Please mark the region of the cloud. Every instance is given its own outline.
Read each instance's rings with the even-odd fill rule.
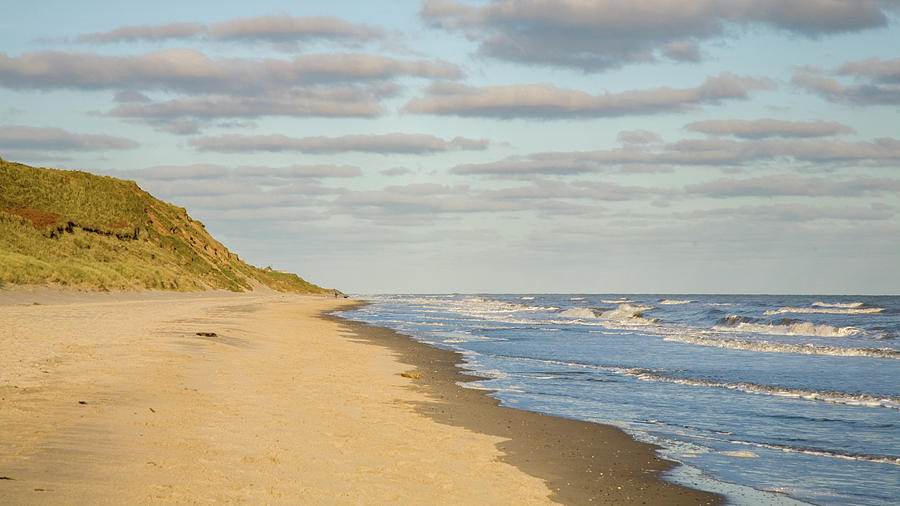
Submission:
[[[373,191],[349,191],[340,195],[334,202],[334,213],[349,213],[359,218],[378,221],[387,216],[415,216],[417,222],[421,222],[424,215],[435,214],[506,213],[536,213],[540,215],[593,216],[602,210],[596,204],[601,203],[645,200],[669,191],[594,181],[578,181],[571,183],[552,180],[539,179],[523,186],[479,191],[467,185],[415,184],[392,186]]]
[[[189,143],[199,151],[212,151],[232,153],[237,152],[270,151],[297,151],[309,153],[368,152],[384,154],[388,153],[425,154],[457,150],[480,150],[488,148],[488,141],[458,137],[450,140],[445,140],[431,135],[392,133],[380,135],[349,135],[337,137],[309,137],[299,138],[280,135],[261,135],[257,136],[229,135],[191,139]]]
[[[57,151],[93,151],[111,149],[118,150],[138,148],[140,144],[133,140],[121,137],[99,134],[76,134],[59,128],[45,127],[36,127],[21,125],[1,125],[0,130],[0,147],[16,149],[35,149]]]
[[[686,41],[676,41],[665,45],[664,50],[664,54],[671,59],[683,62],[698,62],[701,60],[701,56],[698,46],[692,42]]]
[[[76,38],[76,42],[83,43],[105,43],[144,40],[157,41],[169,39],[180,39],[192,37],[206,33],[207,29],[205,25],[196,23],[169,23],[161,25],[144,25],[126,26],[105,32],[99,32],[82,35]]]
[[[745,220],[750,216],[755,220],[763,219],[779,222],[807,222],[824,220],[869,221],[889,220],[895,216],[897,211],[892,207],[878,202],[867,207],[855,206],[842,207],[824,206],[814,206],[798,204],[780,204],[765,206],[741,206],[735,207],[672,213],[675,218],[692,220],[714,218],[723,218]]]
[[[371,92],[369,88],[342,87],[298,87],[287,90],[249,95],[217,95],[174,99],[161,102],[120,104],[108,112],[111,116],[165,120],[187,117],[196,118],[208,118],[235,117],[254,118],[262,116],[373,117],[383,112],[376,94]]]
[[[223,219],[218,210],[229,210],[233,219],[239,219],[243,211],[283,208],[307,208],[323,212],[331,205],[326,196],[340,195],[348,190],[324,185],[324,181],[343,180],[359,177],[364,173],[358,166],[329,164],[297,165],[275,167],[263,166],[245,166],[231,167],[213,164],[195,164],[190,165],[163,165],[124,171],[106,171],[107,175],[136,180],[140,186],[161,198],[198,209],[216,210],[215,219]],[[250,219],[247,214],[243,219]]]
[[[234,174],[240,176],[256,176],[286,178],[342,178],[357,177],[362,175],[362,171],[358,166],[346,165],[321,164],[319,165],[294,165],[276,168],[263,166],[242,166],[235,169]]]
[[[672,166],[740,166],[758,162],[777,161],[781,164],[815,162],[819,167],[850,162],[896,166],[900,165],[900,139],[888,138],[852,142],[835,139],[799,139],[756,139],[742,140],[720,139],[689,139],[666,144],[627,144],[625,148],[589,151],[565,152],[543,152],[511,157],[492,162],[458,165],[450,169],[450,173],[462,175],[483,175],[504,178],[518,178],[551,175],[563,176],[607,172],[672,172]]]
[[[696,155],[732,153],[733,161],[740,162],[774,159],[781,157],[786,157],[801,161],[819,162],[864,161],[864,160],[893,162],[900,159],[900,140],[891,138],[881,138],[870,141],[849,142],[837,139],[784,140],[780,139],[770,139],[739,141],[721,139],[685,140],[667,145],[668,155],[673,156],[670,162],[674,163],[677,156],[686,156],[685,161]]]
[[[425,184],[413,184],[387,187],[381,190],[348,192],[338,197],[334,203],[337,211],[362,216],[370,219],[383,213],[390,214],[449,213],[469,213],[487,211],[498,211],[515,210],[517,207],[496,200],[482,199],[472,195],[469,186],[452,186],[427,183]]]
[[[137,55],[109,56],[83,52],[46,51],[27,53],[17,57],[0,53],[0,85],[10,88],[39,89],[118,89],[174,91],[192,94],[222,93],[239,94],[253,94],[267,91],[288,89],[298,85],[325,84],[383,80],[404,76],[412,76],[433,79],[456,79],[463,75],[458,66],[445,61],[403,60],[368,54],[305,54],[289,59],[243,59],[235,58],[215,60],[198,51],[190,49],[170,49]]]
[[[259,166],[240,166],[233,168],[221,165],[211,164],[193,164],[191,165],[162,165],[126,171],[115,171],[116,174],[148,180],[165,181],[219,179],[250,177],[285,178],[289,179],[304,178],[337,178],[357,177],[362,175],[362,171],[358,166],[346,165],[320,164],[316,165],[294,165],[281,167]]]
[[[427,0],[421,11],[422,17],[433,25],[451,31],[459,31],[480,44],[478,51],[481,55],[522,63],[572,67],[590,71],[602,70],[632,63],[651,61],[662,55],[682,61],[699,58],[695,43],[734,33],[736,28],[770,27],[790,34],[814,37],[887,26],[889,9],[896,8],[890,2],[877,0],[696,0],[688,4],[662,0],[623,2],[616,0],[581,1],[577,0],[499,0],[479,7],[446,0]]]
[[[657,134],[646,130],[634,130],[632,131],[623,131],[619,132],[618,137],[619,142],[627,144],[643,144],[659,142],[662,140]]]
[[[687,185],[684,189],[687,194],[700,195],[717,198],[744,197],[804,196],[809,197],[845,197],[869,195],[894,194],[900,192],[900,179],[880,178],[862,178],[840,181],[822,178],[806,178],[790,174],[744,179],[724,178],[704,183]]]
[[[109,172],[108,175],[116,175],[134,178],[139,178],[147,180],[172,180],[195,179],[215,179],[224,177],[230,175],[230,169],[224,166],[211,164],[193,164],[191,165],[160,165],[126,171]]]
[[[830,71],[808,66],[800,68],[793,76],[792,81],[796,85],[818,95],[831,102],[848,103],[859,105],[900,105],[900,58],[884,61],[876,57],[854,62],[850,62]],[[853,78],[853,84],[844,84],[838,77]]]
[[[176,40],[201,37],[205,39],[254,42],[259,41],[278,43],[318,40],[344,41],[354,43],[385,40],[386,35],[383,29],[371,25],[350,23],[335,17],[294,17],[286,15],[236,19],[208,25],[204,24],[179,22],[156,25],[137,25],[120,27],[110,31],[86,34],[75,38],[78,43],[114,43],[119,42]]]
[[[138,102],[142,103],[151,102],[151,99],[145,95],[139,92],[132,90],[125,90],[117,92],[114,96],[113,100],[118,103],[133,103]]]
[[[428,88],[428,97],[411,100],[404,108],[405,112],[420,114],[454,115],[468,117],[523,118],[569,118],[610,117],[637,114],[650,114],[691,110],[706,104],[715,104],[725,100],[747,98],[751,90],[772,89],[775,85],[768,80],[723,73],[717,76],[709,77],[698,87],[677,89],[666,87],[592,95],[582,91],[560,88],[547,84],[476,87],[461,84],[441,82],[434,83]]]
[[[739,138],[757,139],[771,137],[816,137],[831,136],[849,133],[855,133],[854,129],[841,123],[820,121],[789,121],[770,119],[749,120],[734,120],[709,120],[693,122],[685,125],[685,129],[713,135],[732,135]]]
[[[878,57],[874,57],[865,60],[846,63],[837,69],[837,73],[845,75],[850,75],[858,77],[866,77],[878,82],[891,83],[900,83],[900,58],[883,61]]]
[[[288,16],[265,16],[260,17],[237,19],[211,25],[209,31],[211,36],[216,39],[279,42],[291,42],[315,39],[343,40],[359,42],[383,40],[386,36],[384,30],[374,26],[362,24],[353,24],[335,17],[309,17],[299,18]]]
[[[159,130],[177,135],[192,135],[199,134],[201,125],[199,121],[190,119],[178,118],[179,119],[161,121],[157,123]]]
[[[403,175],[407,174],[411,172],[409,169],[402,167],[396,167],[380,171],[380,173],[386,176],[396,176]]]

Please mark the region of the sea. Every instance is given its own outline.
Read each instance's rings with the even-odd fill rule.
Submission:
[[[900,503],[900,296],[525,294],[433,294],[429,295],[357,295],[371,304],[340,314],[347,318],[393,329],[426,344],[461,352],[465,368],[483,379],[464,386],[489,390],[504,406],[617,426],[641,441],[657,444],[663,457],[682,463],[663,479],[724,494],[730,504],[842,504],[883,505]]]

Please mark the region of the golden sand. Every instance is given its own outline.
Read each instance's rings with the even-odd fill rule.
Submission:
[[[416,412],[414,407],[428,400],[421,390],[409,387],[414,380],[400,374],[410,369],[386,349],[358,340],[338,322],[317,318],[318,313],[349,303],[342,300],[271,293],[237,294],[68,294],[45,291],[6,291],[0,295],[0,504],[248,503],[253,504],[538,504],[548,502],[550,491],[543,481],[501,461],[498,446],[501,438],[439,423]]]

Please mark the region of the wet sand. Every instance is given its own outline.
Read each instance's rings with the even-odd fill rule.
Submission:
[[[414,365],[407,373],[418,377],[412,381],[416,389],[429,397],[429,401],[416,405],[416,411],[436,421],[503,438],[497,446],[503,454],[501,460],[545,481],[551,490],[550,500],[567,504],[647,504],[664,505],[719,504],[723,502],[720,496],[661,481],[660,474],[677,464],[656,457],[655,446],[638,442],[616,427],[562,418],[500,406],[498,400],[488,396],[489,391],[465,388],[459,384],[485,379],[461,372],[462,356],[458,353],[425,345],[392,330],[343,319],[338,315],[324,315],[341,322],[355,333],[360,341],[378,344],[392,350],[401,362]]]
[[[482,392],[458,387],[455,382],[473,379],[458,373],[458,355],[423,345],[389,331],[322,315],[354,302],[265,292],[249,294],[209,293],[82,294],[49,290],[0,292],[0,504],[132,504],[136,503],[367,504],[385,503],[480,504],[605,503],[706,504],[718,497],[663,483],[655,476],[671,464],[656,459],[650,446],[638,444],[616,429],[502,408]],[[403,372],[419,373],[419,380],[402,376]]]

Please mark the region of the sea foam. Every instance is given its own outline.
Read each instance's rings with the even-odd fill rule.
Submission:
[[[862,302],[840,303],[829,303],[818,301],[811,303],[812,306],[823,307],[846,308],[858,308],[863,306],[865,304]]]
[[[694,335],[672,335],[664,338],[665,341],[672,341],[701,346],[707,346],[730,349],[774,353],[792,353],[808,355],[855,356],[881,358],[900,359],[900,350],[888,348],[847,348],[828,346],[816,346],[811,344],[799,345],[780,343],[771,343],[767,341],[756,341],[712,338]]]
[[[796,389],[777,386],[763,385],[747,382],[738,382],[734,383],[672,377],[641,370],[632,370],[628,374],[646,381],[659,381],[691,386],[721,388],[752,394],[801,399],[831,403],[858,406],[888,408],[900,410],[900,398],[887,396],[877,396],[862,394]]]
[[[717,331],[736,332],[749,332],[761,334],[780,335],[810,336],[827,337],[845,337],[859,334],[862,330],[855,327],[836,327],[828,325],[817,325],[810,322],[799,322],[781,325],[775,324],[769,324],[740,322],[733,326],[716,326],[712,328]]]
[[[786,313],[803,313],[812,314],[816,313],[823,314],[874,314],[883,312],[885,308],[863,308],[855,307],[821,307],[809,308],[787,307],[782,307],[778,309],[764,311],[763,315],[769,316]]]

